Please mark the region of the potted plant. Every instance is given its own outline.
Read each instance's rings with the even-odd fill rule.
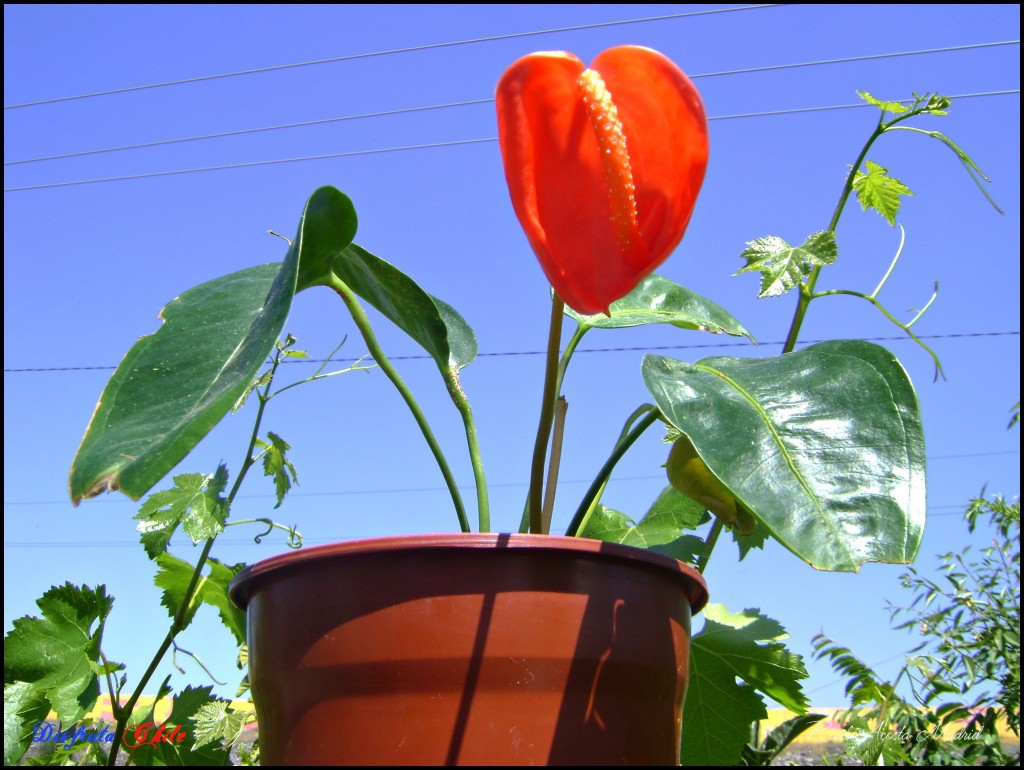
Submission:
[[[78,719],[99,678],[105,678],[116,712],[109,763],[127,746],[136,760],[167,760],[168,740],[141,740],[128,727],[138,718],[137,703],[157,664],[203,602],[216,607],[241,642],[245,622],[226,594],[248,610],[248,656],[265,760],[271,763],[673,763],[679,759],[681,709],[689,675],[689,617],[708,601],[701,573],[724,529],[746,546],[770,536],[817,569],[856,570],[864,561],[910,562],[920,543],[924,521],[924,442],[916,394],[898,359],[880,346],[851,339],[795,349],[809,303],[841,292],[868,300],[923,346],[908,323],[897,322],[877,298],[891,270],[873,293],[815,290],[819,275],[837,256],[835,229],[852,193],[893,223],[904,188],[866,157],[875,140],[919,115],[945,113],[947,98],[916,95],[909,106],[862,96],[881,110],[880,120],[850,170],[828,227],[795,247],[774,236],[750,242],[743,270],[762,273],[761,297],[796,291],[797,307],[782,356],[756,359],[712,358],[690,363],[648,354],[641,371],[653,400],[629,414],[618,441],[583,498],[564,538],[548,535],[560,446],[562,377],[582,336],[592,330],[653,324],[750,337],[743,325],[714,302],[652,273],[681,242],[708,162],[707,127],[699,94],[677,65],[650,49],[622,46],[603,52],[589,67],[569,53],[535,53],[512,64],[497,85],[499,139],[513,207],[554,291],[546,369],[528,498],[518,534],[491,534],[487,489],[472,413],[458,373],[477,355],[473,330],[451,305],[427,293],[397,268],[354,243],[357,217],[351,199],[333,187],[318,188],[310,198],[282,263],[243,270],[188,290],[163,309],[163,327],[133,345],[102,394],[70,472],[73,501],[117,489],[138,500],[178,464],[218,421],[249,396],[259,400],[249,445],[229,491],[227,470],[176,477],[174,489],[152,494],[136,517],[172,611],[172,626],[131,698],[121,705],[116,665],[99,654],[99,637],[109,604],[101,592],[47,595],[47,609],[75,607],[84,636],[70,691],[67,671],[29,666],[18,658],[31,629],[17,623],[4,668],[13,684],[8,699],[24,730],[31,716],[59,702],[64,719]],[[209,556],[247,472],[258,463],[276,482],[279,505],[292,480],[286,442],[260,428],[269,401],[294,385],[274,386],[282,361],[301,354],[284,328],[293,295],[320,285],[341,297],[375,362],[403,397],[433,453],[450,492],[462,533],[337,544],[270,559],[243,571]],[[476,479],[477,532],[425,415],[374,337],[363,301],[404,330],[431,355],[462,418]],[[639,436],[657,423],[667,428],[669,485],[642,520],[635,523],[599,502],[616,464]],[[192,726],[191,749],[230,735],[242,722],[194,692],[176,701],[170,722]],[[166,547],[179,527],[204,549],[194,566],[169,555]],[[767,675],[757,682],[759,690],[800,709],[801,701]],[[974,175],[981,173],[951,139],[932,131]],[[724,628],[745,623],[718,613],[708,620]],[[562,322],[567,315],[577,327],[563,346]],[[687,534],[707,522],[705,538]],[[330,377],[321,368],[304,382]]]

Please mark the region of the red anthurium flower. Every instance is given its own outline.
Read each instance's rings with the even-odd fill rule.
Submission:
[[[672,61],[652,49],[624,45],[603,51],[590,67],[568,52],[539,52],[520,58],[501,76],[496,93],[499,139],[509,190],[516,214],[553,288],[568,305],[584,315],[608,311],[609,304],[625,295],[667,258],[680,241],[691,216],[705,172],[708,154],[708,131],[702,102],[694,85]]]

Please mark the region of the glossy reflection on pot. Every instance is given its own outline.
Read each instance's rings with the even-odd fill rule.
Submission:
[[[372,540],[311,549],[262,562],[238,576],[231,595],[249,614],[250,680],[258,711],[263,762],[271,764],[677,764],[682,700],[688,677],[690,616],[707,601],[706,587],[696,573],[672,559],[640,550],[580,539],[512,535],[444,535]]]

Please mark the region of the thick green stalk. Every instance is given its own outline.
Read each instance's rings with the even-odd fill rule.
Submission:
[[[380,347],[372,330],[369,320],[351,289],[333,273],[329,285],[344,301],[373,358],[398,391],[410,410],[440,469],[451,496],[463,532],[470,532],[468,519],[458,487],[445,457],[424,415],[411,391],[402,379]]]
[[[650,407],[648,413],[633,426],[616,444],[611,454],[602,467],[584,496],[566,532],[566,536],[576,536],[581,528],[588,513],[594,501],[600,494],[618,461],[646,429],[656,422],[662,416],[656,408]]]
[[[531,467],[530,488],[528,500],[530,525],[530,532],[537,534],[545,534],[542,521],[543,493],[543,482],[548,443],[551,432],[557,394],[558,366],[564,304],[557,294],[553,294],[546,360],[545,377],[540,416]]]
[[[469,454],[473,470],[477,497],[479,532],[490,532],[490,526],[488,490],[481,456],[476,428],[470,404],[462,389],[457,370],[451,369],[445,376],[446,383],[450,394],[463,419]]]

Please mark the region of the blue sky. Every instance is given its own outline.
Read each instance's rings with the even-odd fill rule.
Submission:
[[[725,6],[664,5],[5,6],[5,106],[376,52],[369,56],[5,110],[5,162],[459,102],[480,103],[5,166],[4,630],[53,583],[104,583],[117,599],[104,650],[139,676],[168,624],[132,522],[137,505],[113,495],[72,508],[66,492],[67,470],[107,376],[136,338],[157,328],[157,311],[178,293],[211,277],[283,258],[284,244],[266,230],[292,235],[308,194],[327,183],[348,193],[360,214],[359,244],[397,265],[459,310],[476,330],[482,355],[461,377],[478,419],[496,529],[514,530],[522,508],[540,390],[548,311],[548,288],[513,215],[501,169],[492,98],[497,77],[518,57],[534,50],[570,50],[587,61],[609,46],[630,43],[658,48],[694,77],[711,119],[711,161],[702,195],[680,248],[658,271],[729,308],[763,344],[757,349],[705,334],[666,328],[591,333],[564,383],[570,406],[555,523],[565,524],[632,409],[649,399],[638,370],[647,349],[691,361],[707,355],[776,356],[792,315],[793,298],[758,300],[755,276],[733,277],[746,241],[772,234],[793,242],[826,227],[846,172],[878,117],[874,109],[807,110],[854,104],[858,88],[890,100],[934,90],[948,95],[995,94],[955,100],[949,117],[929,121],[965,147],[993,180],[988,189],[1006,213],[994,212],[942,144],[909,134],[886,138],[871,155],[914,191],[900,219],[908,234],[904,255],[882,298],[897,314],[922,305],[939,281],[938,301],[915,328],[941,355],[949,380],[934,383],[931,359],[865,303],[846,297],[814,303],[802,339],[886,338],[919,389],[929,457],[929,520],[918,566],[968,543],[959,512],[982,488],[1014,498],[1019,492],[1019,433],[1004,430],[1019,393],[1019,44],[871,59],[860,58],[1018,40],[1019,5],[783,6],[684,16]],[[440,477],[405,408],[380,373],[350,373],[275,400],[264,426],[290,441],[301,485],[274,517],[301,529],[309,545],[372,536],[457,529]],[[892,674],[915,639],[889,630],[886,603],[903,601],[897,565],[867,565],[859,575],[816,573],[778,545],[738,562],[732,548],[720,546],[706,574],[713,600],[735,610],[756,606],[788,627],[793,650],[805,654],[819,629]],[[429,359],[381,319],[377,334],[418,396],[468,496],[472,480],[458,418]],[[838,232],[841,259],[818,286],[872,290],[899,244],[899,231],[851,204]],[[323,357],[345,336],[342,362],[366,353],[340,303],[319,288],[298,296],[287,328],[314,357]],[[606,504],[639,517],[663,486],[666,448],[653,433],[625,458],[605,498]],[[222,423],[175,472],[211,472],[222,459],[235,472],[253,417],[248,409]],[[201,619],[181,640],[234,687],[237,680],[227,633]],[[254,531],[238,527],[219,539],[213,555],[230,563],[257,560],[285,550],[279,537],[253,544]],[[233,510],[235,519],[272,514],[270,483],[253,476]],[[842,704],[842,689],[828,667],[809,660],[811,701],[821,706]],[[342,153],[346,157],[257,165],[244,165]],[[168,172],[239,164],[242,168],[164,175]],[[199,552],[179,543],[174,553],[193,560]],[[176,686],[203,678],[194,665]],[[83,184],[66,183],[138,175],[143,178]],[[860,61],[777,68],[849,57]],[[676,18],[594,26],[676,14]]]

